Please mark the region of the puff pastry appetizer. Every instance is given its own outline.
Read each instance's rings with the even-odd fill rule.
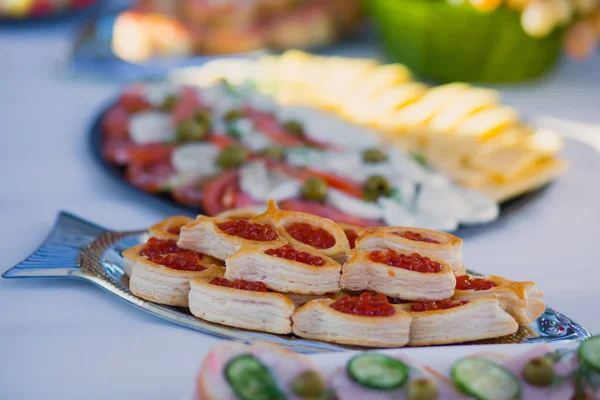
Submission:
[[[274,201],[269,201],[267,211],[254,219],[254,221],[259,222],[270,222],[275,226],[282,237],[293,245],[308,246],[313,248],[326,256],[331,258],[339,263],[343,263],[346,259],[346,254],[349,250],[349,245],[348,240],[342,228],[332,221],[326,218],[319,217],[315,215],[300,212],[280,210]]]
[[[350,249],[355,249],[356,240],[359,236],[367,230],[367,228],[361,226],[349,224],[345,224],[337,223],[343,229],[346,236],[348,240]]]
[[[178,241],[180,232],[182,226],[187,224],[193,221],[193,219],[185,216],[172,216],[150,227],[149,231],[151,236],[154,237],[165,240],[173,240]]]
[[[288,399],[292,400],[312,398],[317,399],[327,399],[328,388],[324,378],[316,369],[309,358],[286,350],[276,346],[261,342],[250,346],[239,343],[228,342],[219,344],[206,356],[197,379],[196,394],[198,400],[246,400],[269,399]]]
[[[237,220],[238,219],[250,219],[260,215],[255,209],[249,208],[243,208],[239,209],[233,209],[221,212],[214,217],[216,217],[233,219]]]
[[[190,282],[191,288],[189,295],[189,307],[192,314],[205,320],[235,327],[279,334],[287,334],[292,332],[291,323],[291,318],[295,308],[294,302],[282,294],[268,291],[267,287],[262,282],[251,282],[240,280],[230,281],[225,278],[211,278],[195,279]]]
[[[245,246],[226,259],[226,270],[225,277],[230,280],[239,279],[250,281],[261,281],[270,289],[280,292],[286,292],[302,294],[313,294],[317,295],[339,291],[341,266],[333,260],[306,246],[293,246],[288,244],[280,247],[256,246]]]
[[[450,380],[431,369],[418,364],[414,360],[402,355],[390,356],[375,352],[365,352],[352,357],[344,367],[337,368],[330,377],[331,386],[338,400],[357,400],[361,399],[378,400],[402,400],[425,399],[453,400],[466,398],[455,389]]]
[[[357,297],[346,296],[336,301],[331,299],[313,300],[300,307],[293,316],[293,333],[300,337],[344,344],[372,347],[402,347],[408,343],[411,320],[410,315],[399,306],[390,304],[385,295],[366,292]]]
[[[456,277],[456,289],[453,299],[458,300],[471,300],[486,296],[492,295],[498,298],[503,309],[509,313],[517,322],[519,325],[526,326],[535,320],[545,311],[546,307],[542,300],[543,292],[535,287],[535,282],[516,282],[497,276],[478,277],[470,275],[464,275]]]
[[[182,227],[178,245],[182,248],[191,250],[210,255],[222,261],[245,245],[258,245],[262,244],[274,246],[284,245],[286,241],[279,233],[273,222],[263,219],[257,222],[255,218],[247,219],[237,219],[229,217],[214,217],[198,216],[196,220]]]
[[[148,252],[137,257],[131,273],[129,287],[132,293],[147,300],[162,304],[187,307],[188,303],[188,295],[190,288],[189,281],[194,278],[219,276],[223,274],[224,268],[211,263],[212,258],[190,251],[182,251],[182,252],[163,254]],[[145,253],[142,248],[140,254]]]
[[[455,276],[450,265],[442,261],[423,256],[409,251],[379,250],[372,251],[362,250],[355,250],[348,261],[343,266],[340,283],[342,288],[350,291],[365,290],[371,290],[395,298],[406,300],[443,300],[453,296],[455,288]]]
[[[503,310],[498,299],[493,296],[488,296],[470,301],[464,300],[459,301],[448,300],[402,304],[398,305],[412,316],[409,346],[419,346],[465,342],[508,335],[517,331],[519,325],[510,315]]]
[[[427,229],[400,227],[388,227],[386,228],[375,228],[367,229],[360,237],[356,239],[356,249],[365,250],[405,250],[441,260],[449,264],[455,273],[460,274],[465,274],[465,269],[462,263],[462,239],[450,234]]]

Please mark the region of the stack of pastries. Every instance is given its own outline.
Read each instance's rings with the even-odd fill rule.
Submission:
[[[431,230],[402,227],[364,228],[337,224],[328,219],[305,213],[280,210],[274,201],[270,201],[267,210],[261,214],[251,210],[233,210],[213,217],[199,216],[194,220],[186,217],[171,217],[152,227],[148,241],[123,251],[125,271],[130,277],[130,290],[137,296],[156,303],[189,308],[192,314],[201,319],[234,327],[279,334],[293,334],[300,337],[343,344],[371,347],[397,347],[457,343],[504,336],[515,333],[519,327],[528,325],[544,312],[543,293],[531,282],[515,282],[496,276],[480,277],[467,274],[462,259],[462,239],[449,234]]]

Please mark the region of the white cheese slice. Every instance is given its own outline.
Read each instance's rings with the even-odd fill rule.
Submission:
[[[219,170],[216,164],[216,160],[221,150],[214,145],[206,143],[188,143],[177,147],[173,152],[171,160],[174,167],[178,173],[186,175],[203,176],[207,176],[213,174]]]
[[[152,82],[144,85],[143,89],[143,93],[144,97],[149,103],[155,107],[159,107],[168,96],[175,96],[181,91],[181,87],[168,82]]]
[[[383,208],[377,203],[364,201],[355,197],[348,195],[341,191],[329,187],[327,198],[327,202],[344,212],[349,214],[371,219],[379,219],[383,218]]]
[[[134,114],[131,118],[128,126],[130,135],[133,141],[137,144],[142,144],[166,142],[174,140],[175,136],[175,130],[171,119],[169,115],[161,112],[153,111],[145,111]]]
[[[444,188],[435,187],[430,185],[423,185],[418,196],[417,203],[417,208],[418,212],[435,216],[440,217],[454,218],[460,220],[468,217],[470,213],[471,209],[470,205],[452,186]]]
[[[269,171],[264,161],[248,162],[239,169],[240,179],[240,186],[243,192],[249,195],[254,199],[258,201],[267,201],[271,199],[278,201],[290,198],[298,197],[300,193],[300,183],[278,172]]]

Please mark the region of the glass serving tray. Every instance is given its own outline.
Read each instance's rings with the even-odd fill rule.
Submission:
[[[147,231],[116,232],[106,229],[66,212],[60,212],[54,226],[47,239],[32,255],[3,274],[3,278],[75,278],[91,282],[140,309],[159,317],[195,330],[226,339],[249,343],[259,340],[276,343],[297,352],[308,353],[338,351],[358,348],[299,338],[292,335],[277,335],[224,326],[199,319],[190,314],[187,309],[159,305],[137,297],[130,292],[128,278],[124,276],[122,250],[147,240]],[[587,330],[564,315],[547,306],[546,311],[528,327],[522,327],[514,334],[499,338],[475,342],[481,344],[549,342],[559,341],[566,342],[580,341],[592,336]]]

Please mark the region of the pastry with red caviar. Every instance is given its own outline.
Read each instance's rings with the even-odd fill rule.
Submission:
[[[517,332],[518,324],[507,312],[503,310],[498,299],[493,296],[487,296],[472,300],[453,300],[449,299],[438,301],[415,302],[398,305],[399,307],[409,313],[412,318],[410,330],[410,339],[408,345],[413,346],[435,345],[440,344],[459,343],[503,336]]]
[[[455,276],[450,265],[440,260],[427,257],[410,251],[378,250],[373,251],[363,250],[355,250],[343,267],[340,283],[343,289],[352,291],[363,290],[371,290],[395,298],[420,301],[427,300],[440,300],[452,297],[455,289]]]
[[[282,238],[294,245],[304,246],[308,246],[313,248],[324,255],[331,258],[339,263],[343,263],[346,259],[346,254],[349,250],[349,243],[343,229],[335,223],[329,219],[301,212],[289,211],[280,210],[274,201],[269,201],[267,211],[254,219],[256,222],[268,222],[274,224]]]
[[[172,216],[150,227],[150,230],[149,230],[151,237],[155,237],[160,239],[169,240],[173,240],[177,241],[179,238],[181,227],[193,221],[193,219],[189,217],[183,216]]]
[[[402,227],[383,227],[367,229],[360,237],[356,239],[356,249],[363,250],[403,250],[417,253],[429,257],[441,260],[449,264],[455,273],[460,274],[465,274],[465,269],[462,263],[462,239],[453,235],[447,233],[426,229]]]
[[[368,229],[361,226],[354,225],[350,224],[338,224],[344,231],[349,243],[350,249],[354,249],[356,244],[356,239],[363,233]]]
[[[243,219],[228,217],[214,217],[198,216],[196,220],[188,224],[182,228],[178,243],[179,247],[210,255],[222,261],[246,245],[259,245],[280,246],[286,244],[286,240],[282,237],[274,223],[268,220],[262,219],[258,222],[257,218]]]
[[[516,282],[497,276],[478,277],[471,275],[456,276],[456,289],[453,299],[460,300],[471,300],[486,296],[494,296],[498,298],[502,307],[522,326],[526,326],[538,318],[545,310],[546,306],[542,300],[543,292],[535,287],[535,282]]]
[[[129,287],[132,293],[147,300],[162,304],[186,307],[188,303],[189,280],[202,277],[222,276],[224,268],[213,262],[214,258],[191,251],[178,248],[174,241],[164,241],[160,239],[152,238],[143,247],[135,246],[139,252],[132,270]]]
[[[222,212],[216,215],[216,217],[234,219],[234,220],[243,219],[251,219],[261,214],[252,208],[241,208],[239,209],[233,209]]]
[[[245,246],[226,259],[226,270],[225,277],[229,279],[242,279],[250,281],[261,281],[269,288],[279,292],[320,295],[339,291],[341,265],[310,247],[287,244],[282,246]]]
[[[337,300],[329,299],[313,300],[300,307],[293,316],[293,333],[300,337],[344,344],[371,347],[402,347],[408,343],[411,318],[409,314],[399,305],[390,304],[385,295],[366,292],[357,297],[346,296]]]
[[[288,334],[292,332],[291,319],[295,309],[294,302],[282,294],[269,291],[265,284],[261,282],[251,282],[239,279],[231,280],[220,277],[195,279],[190,282],[191,289],[189,293],[189,307],[192,314],[201,319],[229,326],[278,334]]]
[[[326,380],[315,367],[310,358],[284,349],[278,346],[262,342],[251,345],[231,342],[221,342],[210,351],[203,363],[197,380],[196,393],[196,400],[229,400],[284,399],[297,400],[310,398],[315,399],[326,399],[330,393]]]

